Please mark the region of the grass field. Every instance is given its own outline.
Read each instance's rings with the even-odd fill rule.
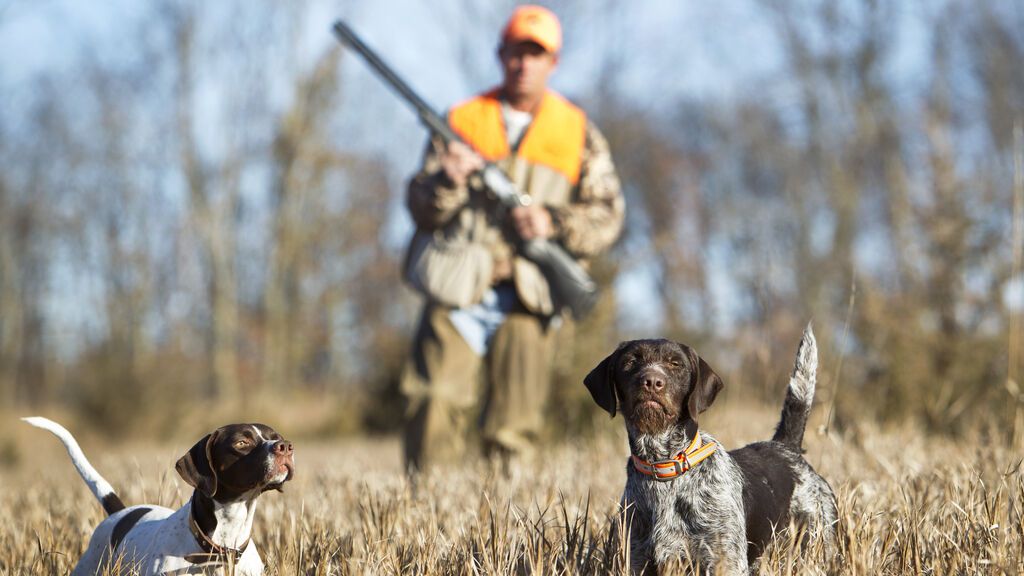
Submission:
[[[623,573],[627,561],[622,544],[610,535],[611,519],[623,486],[626,448],[619,422],[609,423],[607,435],[579,446],[566,443],[544,450],[536,460],[519,464],[507,478],[481,463],[471,463],[428,476],[413,492],[400,473],[399,443],[392,439],[296,443],[298,472],[283,494],[269,493],[261,498],[254,536],[271,574],[584,574]],[[835,487],[840,510],[839,553],[827,556],[819,549],[797,551],[786,541],[777,542],[760,566],[760,574],[1019,574],[1024,572],[1024,481],[1020,448],[990,442],[981,432],[958,438],[929,438],[914,429],[880,430],[866,424],[839,437],[807,431],[807,458]],[[85,545],[91,529],[102,517],[101,510],[74,471],[59,443],[45,432],[3,423],[9,440],[0,475],[0,576],[67,574]],[[156,503],[176,507],[190,495],[172,465],[189,445],[124,444],[111,448],[87,437],[82,447],[127,503]],[[717,405],[703,424],[729,448],[768,436],[778,410]],[[822,408],[816,408],[811,427],[820,425]]]

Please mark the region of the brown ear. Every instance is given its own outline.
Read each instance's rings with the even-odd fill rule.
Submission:
[[[208,497],[212,498],[216,494],[217,484],[217,476],[212,460],[211,450],[221,431],[217,430],[201,439],[183,456],[177,462],[175,468],[184,481],[195,488]]]
[[[620,354],[626,343],[621,343],[614,352],[603,360],[585,377],[584,382],[596,403],[610,413],[611,417],[615,417],[617,406],[617,397],[615,387],[615,369]]]
[[[693,368],[691,375],[691,390],[688,405],[690,417],[695,420],[699,414],[703,413],[714,401],[717,395],[724,386],[724,382],[710,366],[689,346],[681,345],[689,354]]]

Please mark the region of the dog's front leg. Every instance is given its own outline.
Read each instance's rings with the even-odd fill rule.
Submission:
[[[744,576],[751,573],[751,567],[748,563],[747,550],[747,543],[739,538],[732,537],[730,535],[725,537],[721,547],[721,552],[715,562],[715,570],[711,573],[734,576]]]

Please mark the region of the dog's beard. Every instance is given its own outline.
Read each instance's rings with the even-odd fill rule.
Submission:
[[[630,415],[630,420],[634,428],[638,431],[645,434],[657,434],[662,432],[675,422],[676,414],[661,401],[650,397],[637,399],[632,408]]]

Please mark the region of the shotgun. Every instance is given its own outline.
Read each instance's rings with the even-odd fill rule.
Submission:
[[[562,246],[545,238],[519,242],[520,253],[537,265],[548,282],[556,309],[568,308],[573,317],[578,319],[586,315],[596,302],[597,292],[596,284],[580,264],[568,254]],[[435,111],[428,104],[343,22],[339,20],[333,26],[334,33],[341,42],[356,51],[386,83],[414,108],[420,119],[430,131],[440,137],[445,143],[460,142],[471,147],[453,130],[445,119]],[[530,195],[519,190],[502,169],[492,162],[486,162],[481,174],[483,183],[503,205],[508,207],[529,206],[532,202]]]

